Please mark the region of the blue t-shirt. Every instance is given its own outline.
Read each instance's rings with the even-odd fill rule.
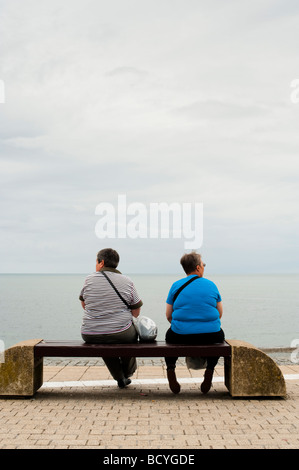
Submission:
[[[166,302],[174,306],[172,315],[171,328],[175,333],[182,334],[192,334],[217,332],[221,330],[221,325],[219,313],[216,307],[218,302],[222,300],[217,287],[213,282],[207,279],[200,277],[192,282],[181,291],[173,305],[173,297],[177,290],[194,275],[191,275],[177,281],[171,286]]]

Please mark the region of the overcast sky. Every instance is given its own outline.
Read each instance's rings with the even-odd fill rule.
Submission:
[[[147,207],[153,202],[203,204],[203,244],[199,249],[210,273],[299,273],[298,198],[299,103],[291,99],[292,81],[299,78],[299,3],[295,0],[149,0],[0,0],[0,79],[5,86],[5,103],[0,103],[1,207],[0,272],[61,272],[87,273],[93,271],[96,252],[107,245],[116,248],[121,256],[120,270],[127,273],[180,272],[179,260],[184,251],[184,239],[98,239],[94,230],[99,217],[95,213],[96,206],[104,202],[117,206],[118,196],[125,195],[128,204],[138,202]]]

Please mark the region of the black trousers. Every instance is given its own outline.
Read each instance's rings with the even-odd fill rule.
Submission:
[[[224,341],[225,337],[223,330],[213,333],[186,334],[178,334],[173,332],[170,327],[166,333],[165,340],[168,344],[177,344],[200,345],[206,345],[210,344],[221,343]],[[207,368],[213,371],[218,362],[219,357],[207,357]],[[165,361],[168,368],[173,369],[175,368],[178,357],[165,357]]]
[[[131,377],[137,368],[137,362],[135,357],[104,357],[103,360],[112,376],[116,381],[126,378]],[[99,335],[86,335],[82,334],[82,337],[85,342],[92,343],[114,344],[123,343],[137,343],[138,336],[134,325],[132,324],[128,329],[124,331],[119,333],[105,334]]]

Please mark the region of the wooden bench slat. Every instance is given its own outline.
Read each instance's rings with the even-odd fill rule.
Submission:
[[[231,346],[226,342],[210,345],[202,345],[168,344],[162,341],[150,343],[143,342],[126,344],[91,344],[80,341],[55,341],[47,340],[39,343],[34,346],[34,353],[35,357],[114,357],[118,356],[129,357],[169,357],[173,356],[182,357],[189,356],[194,357],[198,356],[207,357],[216,356],[223,357],[227,357],[231,356]]]

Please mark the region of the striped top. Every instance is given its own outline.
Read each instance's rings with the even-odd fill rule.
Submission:
[[[123,302],[105,277],[101,272],[96,272],[88,276],[80,293],[79,299],[85,303],[85,307],[81,329],[81,333],[86,335],[109,334],[123,331],[130,327],[132,323],[132,315],[131,310],[141,307],[142,303],[134,285],[130,278],[122,274],[116,269],[104,267],[105,273],[125,300],[130,306],[130,310]]]

